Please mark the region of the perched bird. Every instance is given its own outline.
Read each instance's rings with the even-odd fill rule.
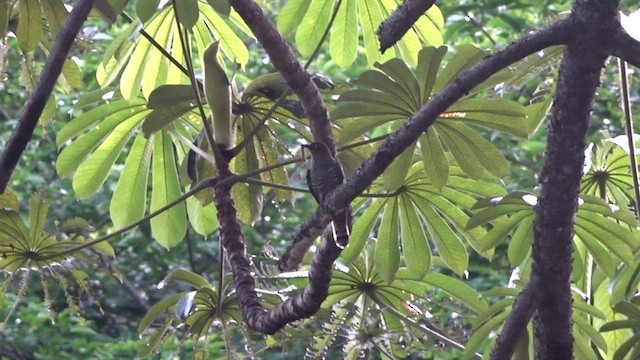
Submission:
[[[328,147],[323,142],[314,142],[307,145],[302,145],[303,149],[308,149],[311,154],[311,166],[307,173],[307,180],[308,186],[312,194],[318,203],[321,205],[328,195],[344,181],[344,173],[339,162],[331,153]],[[331,223],[334,241],[338,247],[344,248],[348,240],[349,230],[348,212],[345,212],[344,219],[340,219],[339,224],[340,234],[337,233],[335,222]]]

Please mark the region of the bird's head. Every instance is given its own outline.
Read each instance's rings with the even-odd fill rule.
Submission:
[[[324,143],[320,142],[311,142],[313,143],[301,145],[303,149],[308,149],[310,152],[312,156],[321,155],[327,155],[331,156],[330,153],[329,149]]]

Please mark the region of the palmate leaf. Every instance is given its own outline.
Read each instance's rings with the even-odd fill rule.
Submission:
[[[640,246],[640,239],[636,229],[637,221],[631,212],[624,209],[612,208],[602,200],[594,196],[582,195],[579,201],[579,205],[575,220],[575,240],[580,240],[586,247],[598,266],[610,277],[614,276],[620,261],[628,266],[632,266],[634,262],[633,254]],[[506,239],[511,235],[511,241],[509,245],[510,260],[513,266],[519,265],[525,258],[533,238],[533,227],[534,207],[537,201],[535,195],[522,192],[514,192],[504,197],[488,198],[479,201],[473,208],[475,212],[467,225],[468,230],[492,221],[493,227],[482,240],[482,249],[493,248]]]
[[[466,269],[468,261],[468,254],[463,242],[468,242],[473,248],[484,256],[491,257],[493,248],[483,249],[481,240],[486,234],[485,230],[478,228],[470,230],[464,228],[470,218],[462,209],[471,207],[477,197],[490,193],[503,195],[504,191],[498,184],[481,180],[475,181],[463,178],[460,170],[455,168],[447,184],[441,188],[436,187],[428,178],[421,164],[414,164],[411,169],[404,183],[395,192],[386,192],[383,198],[376,198],[370,205],[363,201],[357,204],[361,207],[368,206],[362,216],[355,222],[350,244],[341,256],[347,262],[352,261],[365,245],[371,231],[375,229],[380,214],[382,214],[375,244],[375,261],[376,269],[385,281],[392,281],[400,265],[401,254],[405,265],[417,279],[428,273],[431,262],[431,252],[438,254],[446,266],[458,274],[462,274]],[[384,192],[384,186],[378,182],[372,186],[371,193]]]
[[[484,52],[472,46],[462,46],[439,74],[438,69],[446,51],[445,47],[436,48],[430,47],[421,50],[418,57],[418,64],[414,73],[401,59],[392,59],[376,66],[379,70],[366,71],[358,78],[357,85],[361,88],[345,92],[340,98],[338,105],[330,114],[337,121],[341,128],[338,138],[340,144],[345,144],[357,137],[389,123],[392,130],[400,127],[436,92],[440,90],[454,78],[485,56]],[[508,164],[499,150],[475,131],[470,125],[476,125],[522,137],[528,136],[526,114],[526,108],[512,101],[497,98],[485,99],[475,99],[467,96],[454,104],[442,114],[420,139],[422,160],[431,180],[439,186],[445,185],[448,175],[448,162],[445,157],[446,150],[451,153],[461,168],[471,177],[478,178],[486,171],[498,177],[504,176],[508,171]],[[397,185],[396,181],[385,186],[391,189]],[[497,81],[492,78],[486,81],[491,84]]]
[[[18,3],[19,20],[17,28],[16,34],[20,48],[23,52],[30,52],[36,49],[43,37],[41,13],[41,7],[38,0],[20,0]]]
[[[634,201],[632,193],[633,183],[631,172],[629,154],[626,150],[626,136],[622,136],[611,139],[608,139],[596,147],[591,153],[591,165],[583,177],[581,185],[581,193],[609,199],[613,201],[621,207],[627,207]]]
[[[154,137],[154,143],[152,163],[152,180],[153,184],[150,207],[150,211],[153,212],[167,205],[178,198],[181,194],[181,190],[174,155],[174,148],[169,134],[161,133]],[[154,239],[163,246],[168,249],[178,244],[183,238],[186,232],[186,211],[184,201],[177,204],[168,210],[151,219],[151,228]]]
[[[491,332],[501,332],[505,321],[511,311],[517,296],[523,290],[519,288],[494,288],[483,293],[482,299],[493,299],[493,303],[480,312],[473,327],[473,331],[465,346],[465,356],[472,356],[485,345],[493,346],[496,336],[490,336]],[[579,335],[574,337],[574,348],[583,347],[580,359],[594,357],[594,350],[590,348],[590,342],[594,343],[597,347],[606,353],[608,346],[604,338],[588,320],[589,318],[599,321],[605,318],[605,314],[577,294],[573,292],[572,313],[574,326],[573,333]],[[490,349],[486,349],[486,353],[490,353]]]
[[[112,198],[110,204],[110,213],[114,226],[119,227],[123,227],[136,221],[144,216],[146,205],[146,197],[150,164],[153,147],[153,138],[145,139],[142,133],[139,133],[136,138],[130,150],[122,172],[117,184]]]
[[[125,99],[132,99],[137,96],[141,88],[145,97],[149,97],[150,93],[158,86],[169,83],[173,84],[184,83],[187,79],[185,75],[144,38],[138,35],[137,42],[133,45],[127,39],[139,24],[133,23],[128,31],[129,35],[119,36],[105,53],[103,63],[98,72],[98,81],[102,86],[106,86],[116,79],[119,72],[123,71],[120,80],[120,89]],[[245,26],[234,11],[227,19],[220,15],[204,0],[198,0],[198,6],[189,7],[180,13],[182,23],[192,28],[194,39],[200,54],[217,38],[220,42],[220,46],[223,54],[230,60],[245,65],[248,60],[248,50],[242,41],[229,25],[231,23],[244,30]],[[155,13],[152,17],[144,26],[146,31],[155,39],[158,44],[179,61],[183,63],[184,55],[180,43],[175,20],[175,13],[172,6],[168,5],[161,10]],[[184,0],[177,3],[183,4]]]
[[[334,270],[328,298],[323,302],[322,307],[336,309],[340,311],[352,310],[344,316],[334,316],[331,320],[332,324],[339,324],[343,327],[351,325],[355,329],[361,328],[360,324],[375,323],[384,330],[391,349],[402,351],[397,346],[400,340],[388,334],[403,334],[402,344],[406,346],[415,341],[419,341],[423,337],[414,335],[415,329],[396,314],[399,313],[416,321],[421,303],[429,299],[428,293],[443,291],[448,296],[468,308],[468,312],[478,314],[488,310],[487,302],[471,287],[457,278],[438,273],[431,273],[418,279],[413,272],[405,267],[400,268],[393,282],[388,284],[379,274],[378,264],[375,258],[375,244],[370,243],[354,260]],[[330,340],[324,339],[325,348]],[[324,333],[327,337],[336,335]],[[363,345],[352,343],[356,347]],[[332,326],[326,330],[331,332]],[[388,311],[391,307],[395,311]]]
[[[358,44],[358,29],[362,30],[364,49],[369,64],[372,65],[381,59],[385,60],[399,54],[411,64],[415,64],[419,50],[425,45],[439,46],[443,44],[443,38],[441,32],[444,26],[444,19],[438,7],[434,5],[424,14],[395,46],[383,55],[379,52],[380,45],[377,38],[376,30],[385,18],[397,8],[398,2],[391,0],[356,1],[314,0],[294,0],[287,3],[278,14],[277,21],[278,29],[287,36],[295,31],[296,43],[300,52],[305,56],[310,56],[312,52],[317,46],[326,30],[336,6],[340,6],[330,32],[329,49],[331,56],[339,66],[346,67],[352,64],[356,57]]]

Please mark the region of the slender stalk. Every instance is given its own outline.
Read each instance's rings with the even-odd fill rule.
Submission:
[[[158,215],[168,210],[179,203],[185,200],[189,197],[206,188],[211,186],[215,183],[216,179],[212,178],[208,178],[200,182],[193,188],[178,198],[152,213],[145,216],[139,220],[118,230],[95,239],[67,249],[63,251],[44,256],[40,260],[45,260],[57,257],[61,257],[92,246],[122,234],[132,229]]]
[[[402,321],[431,336],[432,336],[447,345],[462,350],[466,348],[461,344],[419,323],[414,320],[409,318],[400,312],[396,309],[388,305],[383,302],[374,294],[368,294],[372,299],[382,310],[386,310],[398,318]],[[474,355],[477,359],[482,359],[482,354],[476,353]]]
[[[633,179],[635,200],[635,213],[637,218],[640,218],[640,187],[638,177],[638,169],[634,137],[634,131],[632,115],[630,110],[629,87],[627,79],[627,66],[625,61],[619,59],[619,65],[621,88],[622,103],[625,119],[625,129],[627,136],[630,156],[631,170]]]
[[[248,142],[252,140],[253,136],[265,125],[266,121],[293,91],[289,88],[279,97],[278,97],[274,103],[261,118],[259,122],[243,139],[238,145],[231,150],[231,154],[234,156],[238,154],[242,148],[246,146]],[[335,7],[329,22],[323,34],[310,57],[307,60],[303,67],[306,70],[319,53],[322,46],[327,37],[339,10],[342,0],[339,0]]]
[[[156,49],[162,53],[162,55],[169,59],[169,61],[173,64],[186,75],[188,76],[190,71],[186,68],[174,57],[161,45],[142,27],[141,27],[139,31],[141,35],[151,43]],[[125,11],[120,14],[128,23],[133,23],[134,19],[129,15]]]
[[[223,163],[223,157],[213,138],[213,132],[211,128],[211,125],[206,116],[201,99],[200,92],[195,75],[190,49],[188,35],[188,31],[181,26],[178,9],[176,5],[176,0],[172,0],[172,4],[174,8],[176,23],[179,35],[181,45],[187,64],[188,73],[193,90],[196,95],[196,102],[202,119],[206,137],[209,144],[213,152],[216,163],[218,166]]]
[[[243,182],[251,184],[259,185],[268,187],[273,188],[291,191],[300,192],[310,192],[308,189],[304,188],[289,186],[287,185],[270,182],[260,180],[253,178],[247,178],[243,180]]]

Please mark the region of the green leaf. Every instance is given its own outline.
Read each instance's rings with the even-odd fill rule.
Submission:
[[[230,15],[231,11],[231,7],[228,0],[207,0],[207,1],[215,11],[224,16],[227,17]]]
[[[205,96],[212,111],[213,134],[216,144],[226,147],[231,147],[233,143],[233,120],[231,112],[232,100],[231,87],[223,66],[218,60],[217,56],[219,47],[219,42],[213,42],[205,51],[203,56],[204,68],[204,82]]]
[[[30,233],[29,229],[24,222],[16,210],[0,209],[0,224],[3,224],[0,228],[0,235],[2,235],[11,243],[30,244]]]
[[[4,38],[6,34],[8,25],[8,22],[10,14],[9,2],[7,1],[1,1],[0,4],[0,37]]]
[[[383,173],[383,181],[384,187],[388,192],[392,192],[398,189],[403,185],[413,162],[413,154],[417,143],[413,143],[401,154],[397,157],[392,162]]]
[[[501,242],[513,231],[513,229],[520,225],[523,220],[533,216],[530,211],[519,211],[504,221],[497,221],[493,223],[493,227],[482,240],[483,245],[481,251],[483,252],[496,247]]]
[[[437,48],[433,47],[426,47],[421,50],[418,56],[418,64],[415,77],[422,81],[419,81],[421,97],[421,104],[426,103],[431,96],[441,63],[448,49],[446,46],[441,46]]]
[[[148,115],[142,125],[142,130],[145,137],[150,137],[187,113],[196,108],[196,105],[190,101],[186,100],[182,102],[168,107],[155,109]],[[200,119],[191,114],[190,116],[197,125],[201,123]]]
[[[625,359],[627,354],[635,347],[637,346],[640,341],[640,333],[634,335],[626,341],[615,351],[614,355],[613,360],[621,360]]]
[[[579,211],[576,217],[575,226],[580,227],[586,232],[588,232],[613,254],[623,261],[628,266],[633,266],[634,260],[633,249],[619,239],[625,237],[631,237],[633,242],[636,242],[636,233],[630,231],[626,228],[619,226],[618,223],[608,220],[598,215],[593,214],[587,217]]]
[[[211,8],[205,5],[201,10],[206,24],[208,26],[203,29],[209,32],[212,29],[220,43],[220,47],[223,54],[230,60],[243,66],[246,65],[249,59],[249,52],[243,41],[233,30],[221,16]],[[204,46],[209,46],[211,42],[204,44]],[[241,26],[241,24],[236,22],[234,25]]]
[[[400,228],[402,251],[405,263],[414,279],[422,279],[428,272],[431,265],[431,252],[424,229],[410,197],[403,194],[400,198],[399,210]]]
[[[267,128],[264,127],[255,134],[253,143],[258,157],[259,167],[264,168],[276,164],[280,161],[276,147],[277,141]],[[289,177],[284,165],[271,170],[261,173],[262,180],[276,184],[289,185]],[[293,192],[281,189],[276,189],[275,191],[279,201],[284,201],[288,199],[293,199]]]
[[[157,303],[152,306],[147,312],[140,322],[138,326],[138,332],[142,334],[152,323],[166,312],[167,312],[169,308],[175,305],[184,295],[189,292],[185,291],[170,296],[163,299]]]
[[[340,8],[338,11],[336,18],[331,29],[330,46],[330,53],[332,58],[340,67],[344,68],[352,64],[356,57],[358,41],[357,16],[356,1],[344,1],[339,4]]]
[[[398,244],[398,199],[394,198],[393,200],[387,201],[379,231],[378,239],[375,247],[374,260],[376,271],[387,284],[392,282],[399,267],[400,257],[400,252]]]
[[[423,216],[429,237],[435,244],[439,254],[448,267],[461,277],[468,266],[468,254],[464,246],[461,241],[448,225],[444,219],[435,211],[425,198],[418,196],[412,196],[412,199],[419,209]]]
[[[110,215],[115,227],[120,228],[132,223],[142,218],[145,212],[149,170],[153,148],[153,138],[146,140],[141,132],[136,137],[133,145],[130,150],[122,172],[120,176],[110,203]]]
[[[361,74],[357,81],[357,85],[382,91],[386,95],[396,100],[398,104],[403,104],[402,106],[403,112],[408,119],[417,110],[415,102],[411,100],[413,96],[410,92],[394,81],[388,76],[379,71],[369,70]]]
[[[515,267],[521,264],[529,253],[530,252],[533,239],[533,225],[534,217],[532,213],[531,215],[523,219],[512,236],[508,248],[508,258],[511,265]]]
[[[79,198],[85,198],[95,193],[101,187],[118,156],[134,132],[135,128],[147,114],[147,111],[141,111],[128,118],[117,126],[111,132],[98,147],[78,168],[73,178],[73,189]],[[91,132],[81,139],[83,140],[91,134]],[[68,150],[73,147],[70,146],[64,150]],[[79,143],[79,140],[73,144]]]
[[[211,284],[202,276],[190,271],[180,268],[176,268],[178,269],[173,270],[166,276],[164,280],[165,282],[176,281],[184,283],[189,285],[196,289],[206,288],[210,288]]]
[[[574,325],[585,333],[597,347],[605,352],[607,351],[607,346],[606,342],[604,338],[584,317],[580,316],[573,316],[572,319]]]
[[[196,96],[191,85],[175,85],[170,84],[166,85],[163,85],[153,90],[150,95],[148,100],[147,107],[150,109],[157,109],[169,107],[187,102],[196,102]]]
[[[19,19],[16,34],[20,49],[24,52],[30,52],[36,49],[42,39],[43,35],[41,17],[42,17],[40,3],[36,0],[18,0]]]
[[[417,109],[421,107],[422,103],[420,86],[413,72],[407,66],[405,62],[397,58],[394,58],[382,64],[375,65],[392,79],[397,84],[402,87],[404,93],[408,95],[407,100],[409,100],[411,105],[411,109]]]
[[[360,254],[370,236],[371,231],[376,223],[382,207],[388,202],[382,199],[376,199],[370,204],[360,218],[354,224],[350,237],[349,244],[345,250],[341,254],[341,259],[346,263],[352,263],[356,257]]]
[[[463,99],[458,101],[448,108],[446,112],[440,116],[447,121],[459,120],[467,124],[474,124],[512,134],[519,137],[524,137],[528,135],[526,120],[526,109],[518,103],[504,99],[487,98],[483,99]]]
[[[191,29],[195,25],[198,20],[199,15],[198,0],[176,0],[175,2],[176,8],[174,9],[179,22],[187,29]]]
[[[50,32],[53,37],[57,36],[64,24],[68,16],[68,12],[66,8],[61,0],[51,0],[47,1],[41,1],[40,4],[48,23]],[[7,1],[3,1],[3,3],[7,3]],[[4,34],[4,32],[0,32],[0,34]]]
[[[165,206],[180,197],[181,192],[174,155],[174,148],[170,136],[164,133],[160,133],[154,137],[154,144],[152,164],[152,191],[150,211],[153,212]],[[151,228],[154,239],[163,246],[168,249],[178,244],[183,238],[186,233],[186,214],[184,202],[180,202],[168,210],[151,219]]]
[[[432,126],[425,134],[421,135],[419,140],[423,166],[431,182],[439,189],[440,189],[446,184],[449,177],[449,164],[444,152],[442,145],[438,137],[436,128]]]
[[[424,281],[447,292],[455,298],[463,303],[478,314],[488,310],[488,306],[483,297],[472,288],[458,279],[442,274],[433,272],[427,275],[424,279]]]
[[[610,279],[615,276],[616,264],[607,250],[599,242],[594,236],[577,225],[574,230],[576,234],[585,245],[594,259],[596,263]]]
[[[433,91],[434,93],[438,93],[456,77],[462,72],[466,70],[483,58],[487,53],[471,44],[466,44],[456,48],[456,52],[454,56],[448,63],[446,67],[441,71],[436,80]]]
[[[49,207],[49,204],[43,201],[40,195],[34,194],[30,199],[30,207],[29,216],[30,220],[29,225],[31,243],[36,248],[40,246],[40,241],[43,236],[44,228]]]
[[[553,96],[547,94],[542,101],[532,104],[526,107],[527,119],[527,130],[528,134],[533,134],[537,131],[549,112],[553,101]]]
[[[57,135],[57,142],[60,147],[70,138],[78,135],[85,130],[102,120],[100,124],[93,129],[77,139],[63,150],[60,154],[56,163],[56,167],[58,174],[62,177],[70,175],[78,166],[88,153],[97,147],[100,143],[114,128],[128,119],[141,113],[144,109],[140,106],[142,102],[135,102],[131,104],[125,101],[118,101],[111,104],[102,105],[76,118],[65,125]]]
[[[439,46],[443,44],[443,37],[441,31],[444,27],[444,18],[440,10],[437,6],[432,6],[425,14],[418,19],[413,28],[421,39],[429,45],[434,46]]]
[[[203,206],[201,202],[193,197],[191,197],[186,200],[188,217],[193,228],[199,235],[208,236],[219,226],[217,215],[217,211],[213,203]]]
[[[480,347],[484,341],[490,337],[490,333],[503,323],[509,314],[509,311],[503,311],[485,323],[474,331],[465,346],[464,353],[465,358],[469,358],[473,357],[475,353]]]
[[[118,14],[116,10],[109,0],[95,0],[94,7],[100,14],[109,24],[109,25],[114,24],[117,19]]]
[[[109,241],[103,241],[98,243],[91,246],[91,248],[101,253],[102,254],[112,258],[115,258],[115,252],[113,248],[108,242]]]
[[[445,126],[441,121],[438,127],[440,135],[446,135],[446,143],[460,166],[467,174],[473,178],[479,178],[482,174],[477,164],[481,166],[497,177],[501,177],[506,176],[509,172],[509,164],[504,157],[498,148],[469,127],[463,124],[455,124],[447,121]],[[477,162],[473,162],[474,157]]]
[[[277,14],[277,27],[283,36],[287,36],[294,32],[302,20],[309,7],[311,0],[288,0]]]
[[[158,9],[158,6],[161,0],[140,0],[136,2],[136,13],[141,22],[144,23],[151,19]]]
[[[296,34],[296,43],[301,54],[306,57],[310,56],[322,37],[329,23],[335,0],[312,0],[304,17],[298,27]]]
[[[575,329],[573,330],[574,346],[575,358],[582,360],[597,360],[601,358],[596,355],[588,338],[587,338],[580,332]]]
[[[377,1],[362,0],[358,0],[358,9],[360,18],[361,30],[362,33],[367,61],[370,66],[374,65],[376,61],[380,58],[380,50],[379,52],[380,45],[376,34],[376,30],[382,22],[382,16]]]
[[[62,70],[62,74],[66,82],[70,88],[81,88],[83,85],[83,75],[81,70],[79,66],[75,62],[75,61],[71,59],[67,59],[64,64]]]
[[[8,188],[6,188],[3,193],[0,194],[0,209],[14,210],[19,211],[19,201],[15,193]]]
[[[262,211],[263,201],[263,196],[262,187],[259,185],[243,183],[236,183],[232,189],[232,195],[237,208],[239,219],[246,224],[252,224],[259,219]],[[232,166],[235,173],[241,174],[259,168],[259,162],[255,148],[250,141],[249,145],[244,147],[237,156],[233,159]],[[251,124],[249,120],[241,117],[238,129],[238,139],[242,139],[247,134],[251,131]]]
[[[152,47],[150,42],[144,38],[140,38],[134,48],[120,77],[120,91],[125,99],[130,100],[138,96],[142,82],[146,77],[146,88],[149,94],[162,77],[166,76],[166,72],[159,73],[157,65],[152,68],[149,63],[149,60],[156,64],[159,64],[161,53]],[[147,33],[155,39],[157,37],[161,39],[160,45],[168,47],[167,41],[169,33],[173,25],[170,8],[168,8],[155,15],[153,19],[144,27]],[[178,4],[188,0],[179,0]]]

